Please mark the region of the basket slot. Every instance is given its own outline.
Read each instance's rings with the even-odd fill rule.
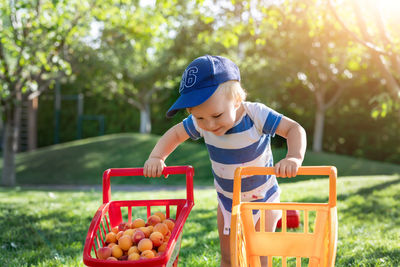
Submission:
[[[170,218],[170,205],[166,205],[166,218]]]
[[[263,209],[261,210],[260,211],[260,232],[264,232],[265,230],[265,210]]]
[[[132,206],[129,206],[128,209],[128,222],[131,223],[132,221]]]
[[[151,216],[151,207],[149,204],[147,207],[147,217]]]
[[[104,221],[102,220],[104,220],[103,218],[100,222],[99,232],[100,236],[100,240],[102,241],[102,245],[106,244],[105,243],[106,237],[107,232],[106,234],[104,226]],[[103,237],[103,233],[104,231],[104,235]]]
[[[108,215],[106,213],[104,216],[106,222],[107,228],[108,231],[106,232],[110,232],[112,227],[111,226]]]

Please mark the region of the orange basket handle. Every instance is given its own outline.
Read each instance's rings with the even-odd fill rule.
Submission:
[[[299,168],[297,175],[329,175],[329,206],[333,207],[336,206],[337,198],[336,191],[336,187],[337,171],[336,167],[332,166],[304,166]],[[241,177],[245,175],[275,175],[274,167],[238,167],[235,171],[234,181],[233,196],[233,207],[239,204],[241,200]]]
[[[107,203],[111,201],[111,194],[110,179],[111,177],[132,176],[143,176],[143,168],[112,168],[104,171],[103,176],[103,203]],[[164,176],[176,174],[186,174],[186,186],[187,200],[194,202],[193,191],[193,182],[194,170],[192,166],[170,166],[164,168],[162,174]]]

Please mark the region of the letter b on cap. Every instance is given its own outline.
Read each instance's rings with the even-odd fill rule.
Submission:
[[[180,93],[182,92],[184,88],[192,87],[196,82],[197,78],[196,73],[198,73],[198,68],[196,67],[191,67],[187,69],[186,69],[182,77],[182,80],[180,86]]]

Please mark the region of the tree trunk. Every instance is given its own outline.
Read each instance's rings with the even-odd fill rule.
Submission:
[[[316,152],[322,152],[323,137],[324,131],[325,110],[318,105],[317,104],[317,109],[315,115],[314,135],[313,136],[313,151]]]
[[[151,132],[151,120],[150,118],[151,114],[150,105],[149,103],[145,103],[143,108],[140,109],[140,133],[144,133],[147,134]]]
[[[6,114],[5,129],[3,139],[3,158],[2,181],[3,186],[15,186],[16,182],[15,167],[15,155],[17,151],[18,147],[18,126],[17,128],[18,123],[17,119],[20,107],[21,106],[17,105],[13,107],[6,108],[5,112]]]

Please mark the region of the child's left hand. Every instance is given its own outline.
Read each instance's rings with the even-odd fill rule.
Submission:
[[[299,168],[301,166],[302,160],[292,157],[288,157],[283,159],[276,164],[274,168],[276,176],[277,177],[287,177],[291,178],[296,176]]]

